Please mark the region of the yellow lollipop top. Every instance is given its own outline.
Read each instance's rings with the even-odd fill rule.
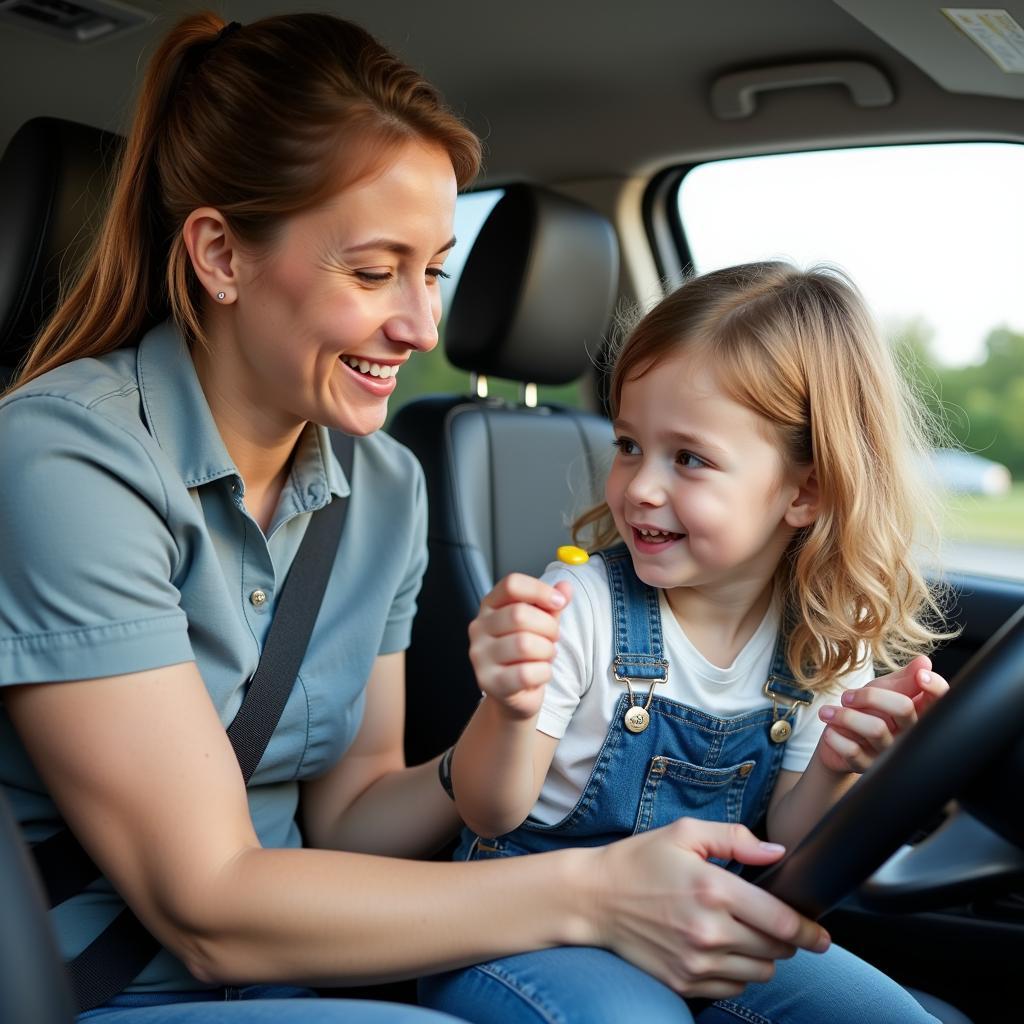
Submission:
[[[558,560],[564,563],[572,565],[578,565],[586,563],[589,559],[588,553],[581,548],[571,545],[564,545],[558,548],[556,553]]]

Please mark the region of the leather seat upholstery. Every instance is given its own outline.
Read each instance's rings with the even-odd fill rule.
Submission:
[[[5,385],[32,341],[55,307],[59,292],[58,275],[67,273],[75,258],[86,251],[97,219],[120,141],[118,137],[94,128],[50,118],[28,121],[12,138],[0,161],[0,347],[0,389]],[[60,1024],[73,1020],[74,1005],[64,968],[53,940],[38,880],[5,800],[0,793],[0,904],[5,908],[0,918],[0,1021],[31,1021],[35,1024]]]
[[[0,385],[23,358],[31,343],[56,306],[61,281],[66,280],[77,259],[86,252],[103,205],[113,166],[121,147],[121,137],[101,130],[54,118],[36,118],[24,124],[12,138],[0,161],[0,302]]]
[[[407,754],[412,764],[428,758],[455,741],[480,696],[466,656],[468,625],[492,584],[512,570],[540,574],[558,546],[569,542],[569,523],[598,497],[611,450],[611,425],[600,415],[551,405],[532,408],[496,400],[450,395],[415,400],[397,412],[389,431],[414,451],[425,468],[430,514],[428,537],[430,559],[407,660]],[[508,189],[485,223],[464,268],[445,328],[445,350],[452,364],[471,372],[544,385],[563,385],[579,378],[602,349],[618,286],[618,248],[613,226],[597,212],[542,188],[520,185]]]

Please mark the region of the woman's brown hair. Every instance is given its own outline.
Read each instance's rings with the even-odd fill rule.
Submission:
[[[797,532],[777,570],[775,581],[790,625],[787,650],[790,667],[801,681],[817,690],[870,659],[892,669],[954,634],[942,630],[941,590],[928,585],[917,562],[920,541],[935,536],[925,471],[929,425],[856,288],[842,273],[826,267],[803,271],[784,262],[762,262],[726,268],[689,280],[643,317],[625,340],[612,371],[609,403],[616,416],[624,387],[667,358],[683,354],[709,369],[728,396],[759,415],[789,466],[815,466],[821,505],[815,523]],[[620,541],[606,503],[587,511],[573,526],[577,541],[594,550]]]
[[[78,278],[28,354],[15,383],[21,384],[73,359],[103,354],[135,341],[152,325],[171,316],[189,343],[204,339],[200,313],[201,292],[180,232],[186,218],[197,207],[218,208],[242,243],[257,249],[269,242],[284,218],[314,206],[368,173],[404,142],[417,139],[441,147],[449,154],[460,188],[471,182],[480,167],[480,141],[444,104],[437,90],[357,26],[326,14],[284,15],[228,28],[220,17],[208,11],[185,18],[165,37],[148,65],[134,118],[97,241]]]

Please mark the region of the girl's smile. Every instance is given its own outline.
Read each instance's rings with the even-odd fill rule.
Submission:
[[[684,539],[687,534],[668,531],[646,526],[631,524],[636,549],[648,554],[658,554],[664,551],[673,544]]]

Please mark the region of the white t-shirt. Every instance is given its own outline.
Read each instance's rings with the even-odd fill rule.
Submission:
[[[575,806],[589,778],[616,705],[626,686],[616,681],[611,670],[613,655],[612,612],[605,562],[597,557],[578,567],[553,562],[543,575],[544,582],[571,581],[574,597],[561,616],[556,658],[536,728],[560,741],[531,817],[547,825],[561,820]],[[720,718],[735,716],[772,705],[762,690],[770,671],[781,611],[774,601],[752,636],[728,668],[712,664],[692,645],[672,612],[662,590],[660,600],[665,655],[670,665],[667,682],[656,686],[656,695],[703,710]],[[822,704],[836,701],[836,691],[816,694],[813,704],[801,706],[783,757],[782,770],[803,772],[825,726],[816,713]],[[844,689],[862,686],[875,677],[871,663],[836,682]],[[636,702],[646,701],[647,683],[633,684]]]

